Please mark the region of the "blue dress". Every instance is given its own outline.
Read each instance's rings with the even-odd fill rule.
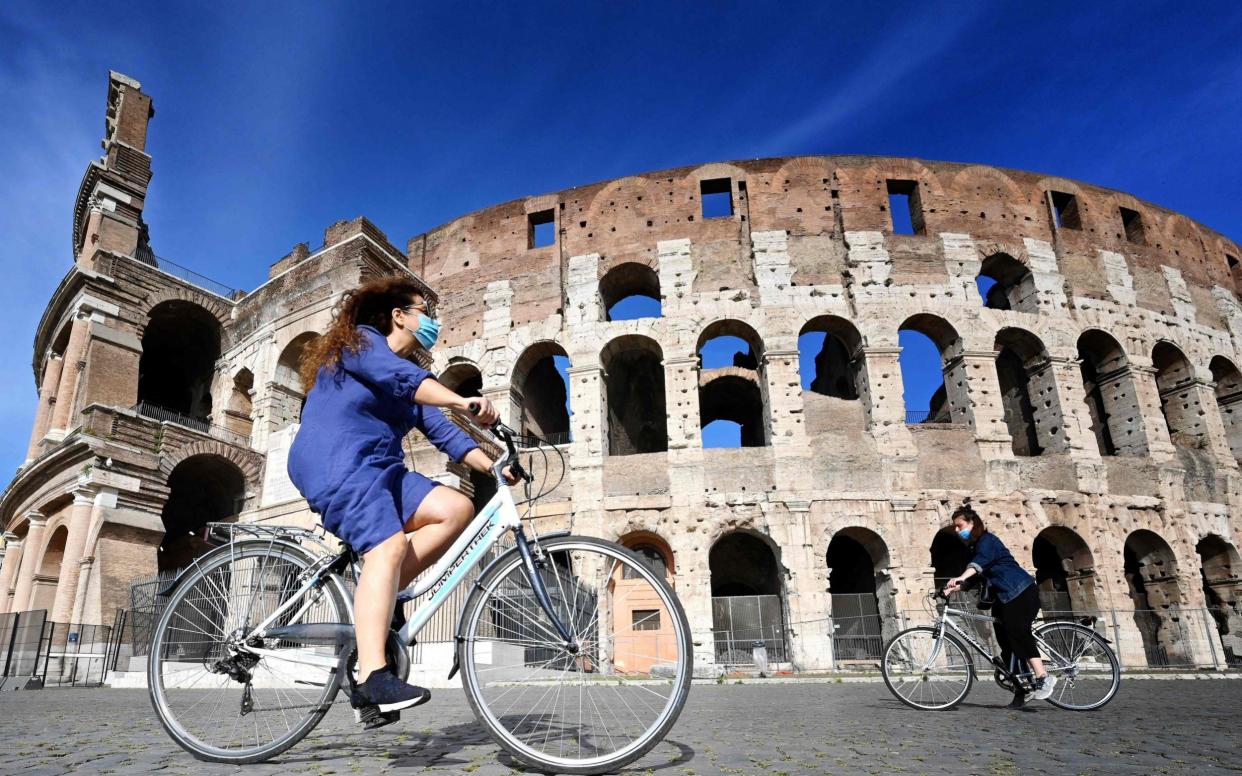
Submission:
[[[287,469],[291,480],[321,519],[326,529],[363,554],[404,529],[404,525],[437,482],[406,468],[401,442],[416,427],[440,450],[457,462],[478,445],[438,408],[415,404],[412,395],[431,373],[394,353],[381,333],[371,326],[358,326],[364,345],[357,354],[345,349],[335,373],[321,369],[304,405],[301,425],[290,450]]]

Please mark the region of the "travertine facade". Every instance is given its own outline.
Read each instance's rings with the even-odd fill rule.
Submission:
[[[410,272],[436,290],[445,329],[435,365],[447,384],[493,398],[507,419],[565,443],[570,465],[567,481],[538,507],[543,529],[565,527],[638,546],[667,568],[687,609],[703,663],[721,659],[719,598],[775,595],[782,658],[804,669],[834,665],[828,617],[852,594],[870,597],[887,633],[959,559],[960,549],[937,534],[953,507],[968,496],[1023,564],[1038,568],[1043,592],[1077,611],[1143,609],[1153,614],[1120,618],[1123,655],[1131,666],[1172,651],[1204,664],[1242,655],[1239,597],[1241,406],[1242,311],[1238,244],[1184,217],[1118,192],[1064,179],[991,167],[875,157],[804,157],[710,164],[629,177],[488,207],[410,239],[404,255],[363,218],[330,226],[320,250],[300,246],[273,266],[270,282],[248,294],[231,294],[176,275],[146,247],[141,215],[151,162],[143,151],[150,102],[133,81],[112,75],[106,156],[87,170],[74,221],[75,264],[52,299],[34,344],[39,410],[28,460],[0,503],[8,539],[0,579],[0,608],[50,608],[56,621],[101,621],[125,601],[127,580],[182,563],[200,549],[188,535],[208,519],[310,520],[282,472],[302,399],[294,375],[301,347],[325,327],[337,294],[373,272]],[[925,421],[905,410],[900,330],[926,334],[940,352],[944,382]],[[413,464],[469,490],[435,451],[411,439]],[[714,420],[736,424],[742,447],[704,449],[701,428]],[[745,343],[729,364],[703,364],[702,347],[721,336]],[[621,316],[615,302],[637,296],[659,303],[658,315]],[[1184,627],[1183,611],[1216,608],[1216,628]],[[800,344],[806,355],[816,375],[800,375]],[[981,294],[980,275],[997,282]]]

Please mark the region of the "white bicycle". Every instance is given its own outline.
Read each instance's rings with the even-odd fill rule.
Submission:
[[[594,538],[559,534],[527,537],[514,495],[499,474],[508,465],[526,482],[527,506],[552,489],[530,496],[531,475],[522,470],[512,430],[499,423],[492,429],[507,451],[492,469],[498,491],[432,570],[402,594],[405,599],[427,596],[401,628],[389,634],[388,657],[402,678],[409,674],[408,646],[459,586],[472,584],[456,625],[452,677],[460,670],[466,695],[476,716],[500,746],[525,764],[550,773],[593,774],[613,771],[643,756],[671,730],[687,700],[692,674],[692,641],[684,610],[664,577],[626,547]],[[148,669],[150,698],[163,726],[178,744],[201,760],[241,764],[265,761],[294,746],[322,720],[343,684],[351,681],[355,654],[349,574],[357,579],[358,556],[349,548],[333,553],[319,530],[215,523],[211,531],[229,542],[202,556],[165,592],[167,602],[155,628]],[[515,544],[473,575],[505,533],[511,533]]]

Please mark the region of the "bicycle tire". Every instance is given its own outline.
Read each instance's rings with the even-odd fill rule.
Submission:
[[[237,764],[252,764],[266,761],[293,747],[314,729],[324,717],[340,689],[339,671],[331,671],[322,693],[301,722],[284,735],[265,745],[237,751],[210,746],[193,736],[183,725],[169,707],[159,667],[163,661],[160,657],[171,630],[170,624],[180,605],[200,582],[210,579],[211,574],[240,560],[275,554],[282,560],[305,571],[315,560],[313,556],[294,545],[261,541],[239,543],[219,548],[198,559],[193,570],[181,579],[172,593],[155,627],[148,662],[148,690],[152,705],[161,724],[170,737],[182,748],[201,761]],[[322,589],[343,622],[347,620],[349,611],[339,585],[325,579]]]
[[[947,703],[932,705],[916,703],[902,694],[894,685],[894,679],[890,673],[890,660],[892,651],[908,637],[916,635],[928,635],[934,640],[939,629],[929,626],[915,626],[904,630],[895,635],[885,647],[882,653],[881,670],[884,681],[890,692],[902,703],[912,708],[927,711],[942,711],[954,708],[968,695],[973,686],[974,678],[974,667],[971,655],[964,643],[955,635],[947,631],[943,632],[942,639],[952,645],[964,657],[965,675],[965,684],[961,692]]]
[[[598,552],[626,559],[660,595],[660,602],[671,616],[679,648],[678,672],[664,712],[656,725],[646,730],[639,743],[630,745],[614,756],[576,764],[572,761],[552,759],[531,751],[500,725],[487,705],[470,657],[475,631],[487,607],[489,598],[503,579],[520,568],[522,560],[516,548],[502,555],[479,580],[463,608],[462,631],[458,640],[458,660],[467,697],[476,716],[499,746],[520,762],[543,772],[581,776],[613,772],[633,762],[646,754],[661,741],[676,722],[686,703],[693,673],[693,642],[685,612],[675,593],[662,577],[653,573],[637,554],[618,544],[589,537],[563,536],[541,540],[539,544],[545,553],[566,552],[573,549]]]
[[[1067,683],[1076,683],[1076,677],[1066,676],[1064,672],[1070,670],[1058,665],[1048,654],[1044,656],[1045,668],[1057,678],[1057,685],[1061,690],[1054,688],[1053,695],[1048,698],[1048,702],[1059,708],[1074,711],[1091,711],[1102,707],[1112,700],[1117,694],[1120,684],[1120,664],[1115,652],[1104,638],[1092,628],[1076,623],[1061,621],[1047,623],[1036,629],[1035,635],[1048,643],[1051,633],[1058,630],[1071,632],[1093,643],[1098,649],[1098,654],[1103,656],[1108,662],[1110,675],[1108,688],[1099,700],[1086,704],[1071,703],[1064,700]]]

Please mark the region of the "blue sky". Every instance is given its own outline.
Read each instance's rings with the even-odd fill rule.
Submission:
[[[261,3],[41,3],[10,0],[0,5],[0,92],[6,99],[0,130],[0,272],[0,304],[9,313],[8,334],[0,343],[0,482],[22,461],[37,399],[30,367],[33,331],[51,291],[70,265],[71,205],[84,165],[99,153],[108,68],[140,79],[156,103],[150,145],[155,171],[146,213],[155,252],[237,287],[253,288],[296,241],[318,243],[326,224],[365,213],[400,246],[411,236],[477,207],[625,174],[713,160],[807,153],[889,154],[986,163],[1055,173],[1125,190],[1191,216],[1235,238],[1242,236],[1238,191],[1242,178],[1242,6],[1236,3],[1018,3],[710,4]]]

